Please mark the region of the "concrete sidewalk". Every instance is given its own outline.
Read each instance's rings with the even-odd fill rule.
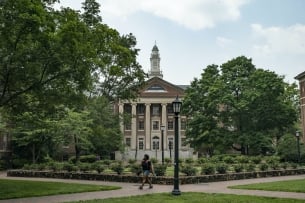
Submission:
[[[141,195],[155,193],[171,193],[173,186],[167,185],[154,185],[154,189],[148,189],[148,185],[142,190],[138,190],[139,184],[133,183],[106,182],[102,181],[71,180],[65,179],[57,179],[33,178],[7,177],[5,172],[0,173],[0,179],[14,179],[25,180],[48,181],[56,182],[79,183],[86,184],[109,185],[121,186],[123,189],[110,191],[92,192],[71,194],[59,195],[45,196],[41,197],[25,198],[6,200],[0,200],[0,203],[45,203],[77,201],[82,200],[99,199],[103,199],[115,197],[121,197],[128,196]],[[180,189],[183,196],[183,192],[193,192],[216,193],[230,194],[245,195],[250,195],[272,197],[303,199],[305,200],[305,193],[279,192],[252,190],[229,189],[228,186],[256,183],[271,182],[285,180],[305,179],[305,175],[299,175],[295,176],[285,176],[265,178],[252,179],[242,180],[228,181],[205,183],[184,185],[180,185]]]

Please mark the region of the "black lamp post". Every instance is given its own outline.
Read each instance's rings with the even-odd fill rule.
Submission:
[[[170,159],[172,162],[172,143],[173,145],[172,141],[169,141],[169,145],[170,155]]]
[[[296,131],[297,144],[298,156],[298,163],[300,163],[300,132],[298,131]]]
[[[165,125],[161,125],[161,143],[162,157],[162,165],[164,165],[164,135]]]
[[[172,195],[180,195],[181,193],[179,189],[179,133],[178,118],[181,108],[182,103],[177,96],[175,100],[172,102],[173,110],[174,114],[175,112],[175,141],[174,152],[175,156],[174,169],[174,188],[172,192]]]

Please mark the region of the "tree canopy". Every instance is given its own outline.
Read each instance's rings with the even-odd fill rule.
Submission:
[[[219,66],[215,65],[208,66],[203,72],[200,79],[195,79],[187,90],[183,105],[186,113],[190,118],[188,124],[187,135],[194,146],[199,150],[204,146],[204,150],[211,154],[215,149],[222,150],[237,150],[244,154],[264,154],[272,152],[273,148],[273,139],[278,140],[288,128],[293,125],[297,118],[295,98],[297,94],[297,89],[295,84],[290,85],[284,82],[284,78],[271,71],[256,68],[252,63],[252,60],[243,56],[239,56]]]
[[[145,75],[141,67],[136,60],[138,52],[136,48],[136,39],[132,34],[126,35],[121,35],[115,30],[102,23],[102,19],[99,15],[99,4],[93,0],[87,0],[83,3],[84,13],[67,8],[55,11],[51,6],[54,1],[26,0],[16,1],[4,0],[0,2],[0,56],[2,60],[0,66],[0,107],[11,107],[16,108],[25,103],[36,101],[49,101],[53,103],[67,102],[67,99],[86,92],[90,92],[107,97],[109,99],[116,99],[117,97],[128,98],[135,95],[138,89],[144,81]]]
[[[137,61],[138,52],[136,38],[133,34],[122,35],[116,30],[103,23],[100,14],[100,5],[94,0],[85,0],[82,4],[83,10],[79,11],[68,8],[55,9],[54,5],[57,0],[22,0],[18,1],[4,0],[0,2],[0,106],[1,115],[7,115],[5,121],[1,121],[0,128],[5,128],[5,123],[9,123],[14,129],[11,133],[13,137],[14,150],[20,156],[31,157],[34,163],[45,155],[56,156],[52,152],[62,146],[68,136],[75,144],[76,157],[82,152],[86,153],[109,152],[120,149],[121,135],[119,131],[118,118],[110,115],[109,109],[119,98],[128,99],[136,97],[139,89],[144,83],[146,75]],[[31,153],[23,154],[17,149],[31,149]],[[118,139],[112,143],[105,140],[110,137]],[[105,115],[105,120],[101,121],[100,115]]]

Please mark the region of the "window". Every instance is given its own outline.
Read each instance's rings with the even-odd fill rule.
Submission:
[[[132,123],[128,122],[126,123],[125,124],[125,130],[130,131],[131,129],[131,124]]]
[[[173,148],[173,138],[168,138],[168,145],[170,150],[174,149]]]
[[[159,130],[159,121],[152,121],[153,130]]]
[[[153,150],[159,150],[159,137],[155,136],[153,138]]]
[[[160,106],[156,104],[155,103],[152,107],[152,114],[153,116],[157,116],[160,115]]]
[[[139,138],[138,146],[139,150],[144,150],[144,138]]]
[[[174,130],[174,127],[173,120],[169,120],[168,123],[168,130]]]
[[[126,113],[131,114],[132,112],[131,113],[132,109],[132,108],[130,104],[125,104],[124,107],[124,113]]]
[[[139,120],[138,125],[138,130],[144,130],[144,121],[143,120]]]
[[[187,120],[183,119],[181,121],[181,130],[185,130],[186,128],[186,121]]]
[[[138,104],[137,107],[137,114],[140,115],[144,115],[145,113],[145,108],[144,104]]]
[[[187,145],[186,138],[181,138],[181,145],[182,147],[186,147]]]
[[[173,113],[173,109],[172,104],[168,104],[170,105],[167,105],[167,113],[172,114]]]
[[[127,147],[130,147],[131,145],[131,137],[130,139],[129,137],[125,139],[125,143]]]

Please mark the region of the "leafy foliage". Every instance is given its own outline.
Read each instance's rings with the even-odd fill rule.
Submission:
[[[289,130],[297,119],[297,99],[298,91],[295,84],[290,85],[284,82],[282,77],[268,70],[258,69],[252,64],[252,60],[243,56],[239,56],[219,66],[215,65],[210,65],[205,68],[199,79],[195,78],[190,87],[186,90],[186,94],[183,104],[183,112],[190,117],[186,133],[190,144],[196,148],[200,153],[212,155],[216,152],[223,153],[231,149],[239,151],[243,154],[260,154],[275,153],[274,140],[278,140],[282,137],[284,132]]]

